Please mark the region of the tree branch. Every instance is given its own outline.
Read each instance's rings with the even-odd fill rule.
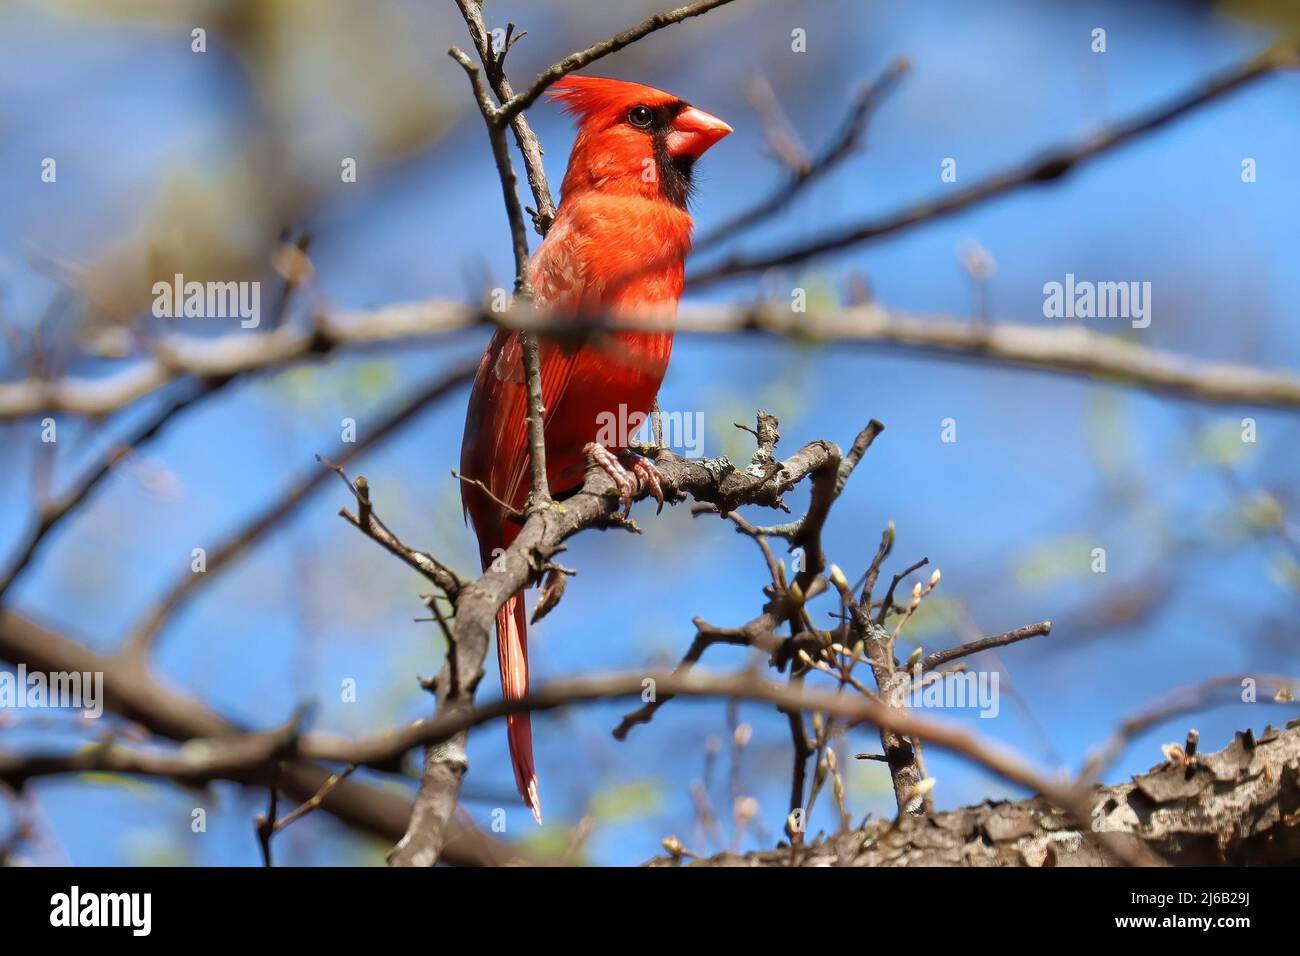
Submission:
[[[166,592],[133,626],[123,645],[125,653],[142,658],[149,653],[167,622],[201,590],[263,540],[267,534],[292,517],[329,476],[325,469],[313,467],[302,473],[290,488],[242,525],[226,534],[215,547],[208,549],[204,573],[183,572]],[[333,454],[338,467],[345,465],[387,439],[415,420],[419,414],[473,377],[476,365],[464,364],[452,368],[401,403],[371,427],[361,429],[359,441],[342,443]]]
[[[814,841],[794,854],[789,847],[691,860],[692,866],[849,866],[860,867],[1113,866],[1115,858],[1084,837],[1098,827],[1117,841],[1141,848],[1148,856],[1176,866],[1293,866],[1300,862],[1300,850],[1295,839],[1295,808],[1300,800],[1300,725],[1285,731],[1268,730],[1257,740],[1249,732],[1241,733],[1219,753],[1208,755],[1189,768],[1168,760],[1120,785],[1089,790],[1084,801],[1095,809],[1087,826],[1080,826],[1044,799],[988,802],[927,817],[875,822]],[[680,853],[649,861],[651,866],[683,865]]]
[[[1249,686],[1259,695],[1276,703],[1290,703],[1300,696],[1300,681],[1283,675],[1225,675],[1175,690],[1161,697],[1121,723],[1108,742],[1090,758],[1080,772],[1079,779],[1086,784],[1098,780],[1118,758],[1134,737],[1152,727],[1172,719],[1204,710],[1216,703],[1241,700],[1244,689]]]
[[[1085,378],[1206,403],[1300,409],[1300,375],[1294,371],[1196,359],[1078,326],[1049,326],[1007,322],[974,323],[955,317],[913,315],[872,305],[833,311],[792,312],[788,306],[683,305],[674,326],[678,332],[706,335],[754,334],[798,338],[817,342],[885,346],[942,358],[971,360]],[[155,358],[98,379],[68,378],[0,383],[0,421],[45,413],[106,415],[184,375],[204,376],[273,370],[314,356],[317,337],[287,326],[270,335],[233,334],[206,339],[177,335],[166,338],[164,348],[176,359],[163,366]],[[454,301],[434,300],[391,305],[371,312],[341,310],[316,317],[327,351],[388,345],[462,331],[479,325],[525,328],[555,336],[585,337],[609,327],[610,323],[553,314],[543,316],[519,310],[501,314]],[[629,329],[662,330],[664,322],[648,319],[623,323]]]
[[[497,114],[499,123],[508,121],[531,105],[553,84],[564,76],[628,46],[653,32],[686,19],[704,14],[732,0],[698,0],[693,3],[654,15],[637,25],[625,30],[606,40],[571,54],[544,70],[527,89],[504,102]]]
[[[497,611],[508,598],[534,582],[569,537],[585,529],[620,525],[618,491],[603,469],[589,469],[583,489],[565,501],[563,507],[531,511],[514,542],[482,577],[466,586],[457,599],[454,635],[457,654],[447,659],[435,684],[438,697],[438,720],[453,721],[473,709],[473,693],[481,677]],[[761,477],[739,472],[727,460],[690,461],[663,450],[655,459],[666,500],[679,500],[688,495],[730,511],[743,504],[775,505],[789,488],[833,459],[838,464],[839,452],[828,442],[813,442]],[[389,856],[394,865],[431,866],[437,861],[467,765],[464,751],[466,726],[448,739],[426,748],[425,770],[408,833]],[[636,497],[645,497],[644,487]]]
[[[30,753],[0,753],[0,781],[17,789],[42,776],[99,772],[162,778],[186,787],[200,787],[216,780],[226,780],[252,785],[263,785],[277,758],[290,753],[298,737],[298,722],[296,718],[281,729],[267,732],[251,732],[211,738],[194,738],[171,752],[161,753],[123,745],[112,739],[94,743],[67,754],[52,752]]]
[[[787,305],[698,305],[682,306],[672,327],[680,332],[711,335],[739,333],[792,337],[819,342],[891,346],[949,358],[976,359],[996,364],[1084,377],[1203,402],[1300,409],[1300,375],[1293,371],[1195,359],[1075,325],[1056,327],[1007,322],[978,323],[946,316],[918,316],[870,305],[832,311],[793,312]],[[352,329],[356,338],[449,332],[483,321],[578,339],[612,327],[612,322],[556,315],[543,316],[525,311],[495,314],[447,302],[401,305],[340,320],[338,325]],[[653,331],[670,327],[661,319],[620,320],[620,327]]]
[[[1197,88],[1157,108],[1113,126],[1074,145],[1055,149],[1038,157],[935,200],[924,201],[887,216],[844,227],[796,245],[757,256],[736,255],[687,276],[687,285],[696,288],[729,278],[800,264],[810,259],[892,235],[917,225],[934,221],[1027,186],[1059,180],[1087,162],[1166,125],[1275,71],[1300,65],[1300,48],[1294,40],[1276,45],[1242,64],[1207,80]]]
[[[534,227],[539,235],[545,236],[555,216],[555,207],[546,176],[540,143],[520,110],[508,119],[524,162],[527,177],[537,205],[533,213]],[[514,92],[505,74],[504,63],[510,42],[497,54],[492,48],[490,34],[482,18],[481,3],[476,0],[456,0],[488,76],[488,80],[499,101],[503,103],[513,98]],[[494,109],[491,121],[498,124],[506,120]],[[512,23],[507,29],[507,35],[511,33]]]
[[[698,616],[692,619],[697,631],[691,645],[673,672],[674,677],[686,674],[700,659],[708,648],[717,644],[752,647],[773,655],[777,653],[782,640],[775,633],[776,622],[771,615],[766,613],[740,628],[722,628],[713,626]],[[674,694],[657,692],[654,698],[637,710],[627,714],[613,731],[613,736],[620,741],[624,740],[634,726],[650,722],[661,707],[673,698]]]
[[[98,672],[104,675],[104,704],[107,709],[148,729],[153,734],[180,742],[236,736],[248,733],[201,704],[161,683],[141,665],[94,652],[82,644],[37,623],[12,610],[0,609],[0,659],[25,664],[31,672]],[[400,793],[352,779],[335,787],[322,801],[322,808],[345,824],[389,841],[399,839],[411,814],[411,801]],[[443,860],[461,865],[495,865],[520,854],[453,819]],[[287,762],[279,782],[285,793],[298,800],[308,800],[318,793],[331,774],[328,769],[302,759]]]
[[[56,501],[40,506],[37,517],[26,539],[18,548],[4,576],[0,578],[0,602],[32,561],[46,537],[63,520],[85,502],[91,493],[110,473],[117,464],[134,451],[157,437],[177,414],[224,386],[230,378],[209,379],[168,404],[122,440],[114,444],[100,461],[84,474],[70,490]]]
[[[490,93],[478,69],[463,52],[453,47],[450,54],[462,65],[470,79],[486,126],[498,172],[510,227],[515,264],[515,308],[528,310],[532,307],[529,254],[523,211],[517,192],[517,183],[502,124],[497,121]],[[545,461],[544,412],[539,345],[536,334],[521,330],[520,336],[527,389],[526,424],[528,431],[532,481],[533,507],[549,507],[550,497]],[[483,37],[477,20],[478,10],[469,0],[457,0],[477,41]],[[493,57],[490,50],[479,47],[485,66],[494,69],[502,84],[506,82],[500,61]]]
[[[916,716],[913,712],[869,699],[784,686],[749,675],[712,674],[693,670],[689,673],[655,672],[561,679],[515,700],[502,699],[476,708],[465,708],[360,742],[308,738],[303,741],[303,753],[325,760],[384,764],[415,746],[445,743],[463,737],[468,729],[520,712],[540,712],[575,704],[642,695],[648,687],[661,694],[769,703],[788,713],[817,712],[846,721],[851,726],[866,722],[904,737],[920,739],[959,754],[1009,782],[1040,794],[1086,830],[1092,819],[1094,805],[1085,788],[1064,784],[1032,767],[1015,754],[957,725]],[[1092,834],[1122,861],[1151,863],[1155,861],[1148,850],[1115,832],[1104,831]]]
[[[929,671],[953,660],[972,655],[989,649],[1007,645],[1038,636],[1050,634],[1052,625],[1050,621],[1044,621],[1039,623],[1022,627],[1002,634],[968,642],[958,646],[931,654],[924,658],[921,665],[923,671]]]
[[[453,601],[463,588],[464,583],[455,572],[427,552],[412,549],[397,538],[375,512],[371,501],[369,484],[363,475],[352,481],[341,466],[318,456],[322,465],[339,476],[355,497],[358,504],[358,513],[355,517],[345,509],[340,509],[339,515],[390,553],[399,558],[444,592]]]
[[[878,103],[897,83],[909,68],[907,59],[899,58],[893,62],[879,78],[864,87],[854,98],[837,134],[824,147],[822,151],[805,165],[791,169],[791,178],[753,206],[718,225],[693,241],[692,250],[695,254],[714,246],[779,213],[818,180],[826,176],[857,150]]]

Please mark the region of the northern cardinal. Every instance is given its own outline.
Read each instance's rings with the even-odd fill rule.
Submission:
[[[687,210],[694,162],[732,129],[726,123],[659,89],[619,80],[571,75],[554,84],[548,93],[576,118],[578,131],[562,186],[562,199],[554,223],[531,261],[530,276],[536,308],[566,319],[674,314],[683,288],[684,261],[690,248],[692,220]],[[598,343],[540,341],[547,475],[552,495],[562,496],[581,487],[589,453],[611,474],[627,504],[636,486],[623,461],[659,496],[653,467],[624,448],[595,445],[601,413],[649,413],[672,353],[672,332],[616,331]],[[526,410],[526,382],[519,333],[498,329],[483,354],[469,402],[461,454],[463,505],[477,535],[484,571],[520,530],[499,502],[522,511],[531,488]],[[521,699],[528,691],[528,663],[523,592],[510,597],[497,613],[496,629],[503,696]],[[541,813],[528,713],[507,717],[509,746],[518,790],[539,824]]]

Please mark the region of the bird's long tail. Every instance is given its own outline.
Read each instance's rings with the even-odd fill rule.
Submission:
[[[507,700],[518,700],[528,693],[527,623],[522,591],[507,600],[497,612],[497,642],[503,697]],[[532,812],[537,822],[542,823],[537,779],[534,762],[530,713],[522,712],[506,716],[510,754],[519,793]]]

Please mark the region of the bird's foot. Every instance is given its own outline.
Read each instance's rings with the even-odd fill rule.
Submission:
[[[664,503],[663,493],[657,470],[650,461],[630,452],[624,452],[621,457],[599,443],[590,441],[584,448],[584,452],[609,475],[618,490],[624,516],[629,515],[633,498],[639,486],[644,488],[658,501],[658,510],[661,511]]]
[[[664,495],[657,468],[649,459],[629,452],[632,471],[640,480],[642,485],[657,502],[657,514],[661,513],[664,505]]]
[[[635,477],[623,467],[617,455],[598,442],[590,442],[584,446],[584,453],[610,477],[619,493],[619,499],[625,515],[629,514],[633,496],[637,486]]]

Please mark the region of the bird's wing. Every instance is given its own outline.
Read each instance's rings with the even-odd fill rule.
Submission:
[[[467,422],[462,468],[468,476],[484,481],[492,495],[516,508],[523,505],[530,485],[527,425],[525,419],[527,392],[522,345],[518,331],[497,330],[477,373],[471,409]],[[567,220],[558,220],[535,255],[529,270],[536,306],[540,309],[575,314],[595,291],[584,254],[588,242]],[[566,392],[581,348],[544,339],[540,345],[544,423],[552,419]],[[466,487],[465,504],[470,511],[472,491]]]

